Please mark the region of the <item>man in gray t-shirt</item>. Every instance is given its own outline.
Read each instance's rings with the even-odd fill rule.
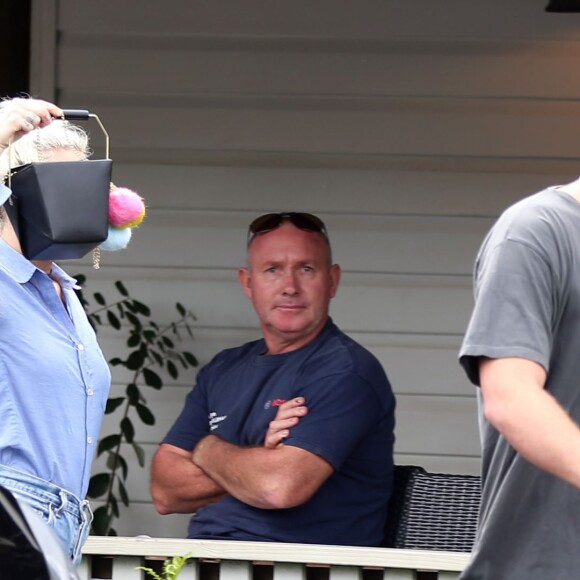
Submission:
[[[580,575],[580,180],[568,185],[547,189],[517,203],[504,212],[486,238],[477,257],[474,273],[475,305],[460,353],[460,361],[471,381],[478,386],[481,438],[483,450],[482,481],[483,489],[478,537],[471,562],[460,579],[465,580],[570,580]]]

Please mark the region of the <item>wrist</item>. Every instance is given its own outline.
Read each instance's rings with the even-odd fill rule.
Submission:
[[[211,454],[211,447],[214,441],[217,440],[217,437],[213,435],[208,435],[200,440],[195,447],[192,454],[192,462],[199,467],[203,468],[204,459]]]

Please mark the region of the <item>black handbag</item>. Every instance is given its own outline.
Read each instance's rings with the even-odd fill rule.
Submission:
[[[5,208],[18,236],[24,256],[31,260],[74,259],[84,256],[107,238],[109,193],[112,173],[112,159],[53,162],[36,162],[13,168],[10,173],[9,186],[13,193]],[[65,119],[83,119],[96,116],[84,111],[65,111]],[[108,158],[108,136],[106,132]]]

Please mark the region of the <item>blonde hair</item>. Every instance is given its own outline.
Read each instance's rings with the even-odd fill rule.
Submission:
[[[90,155],[89,140],[88,134],[80,127],[63,120],[56,120],[45,127],[31,131],[6,148],[0,156],[0,179],[5,180],[10,169],[24,164],[43,161],[45,157],[50,157],[49,152],[56,150],[68,150],[78,152],[80,156],[86,158]]]

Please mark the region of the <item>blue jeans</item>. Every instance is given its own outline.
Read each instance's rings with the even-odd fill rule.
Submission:
[[[79,566],[82,556],[81,550],[89,534],[91,524],[93,517],[88,501],[79,499],[73,494],[49,482],[15,469],[0,465],[0,484],[11,492],[16,498],[32,507],[48,524],[55,532],[61,541],[65,550],[69,555],[75,565]]]

